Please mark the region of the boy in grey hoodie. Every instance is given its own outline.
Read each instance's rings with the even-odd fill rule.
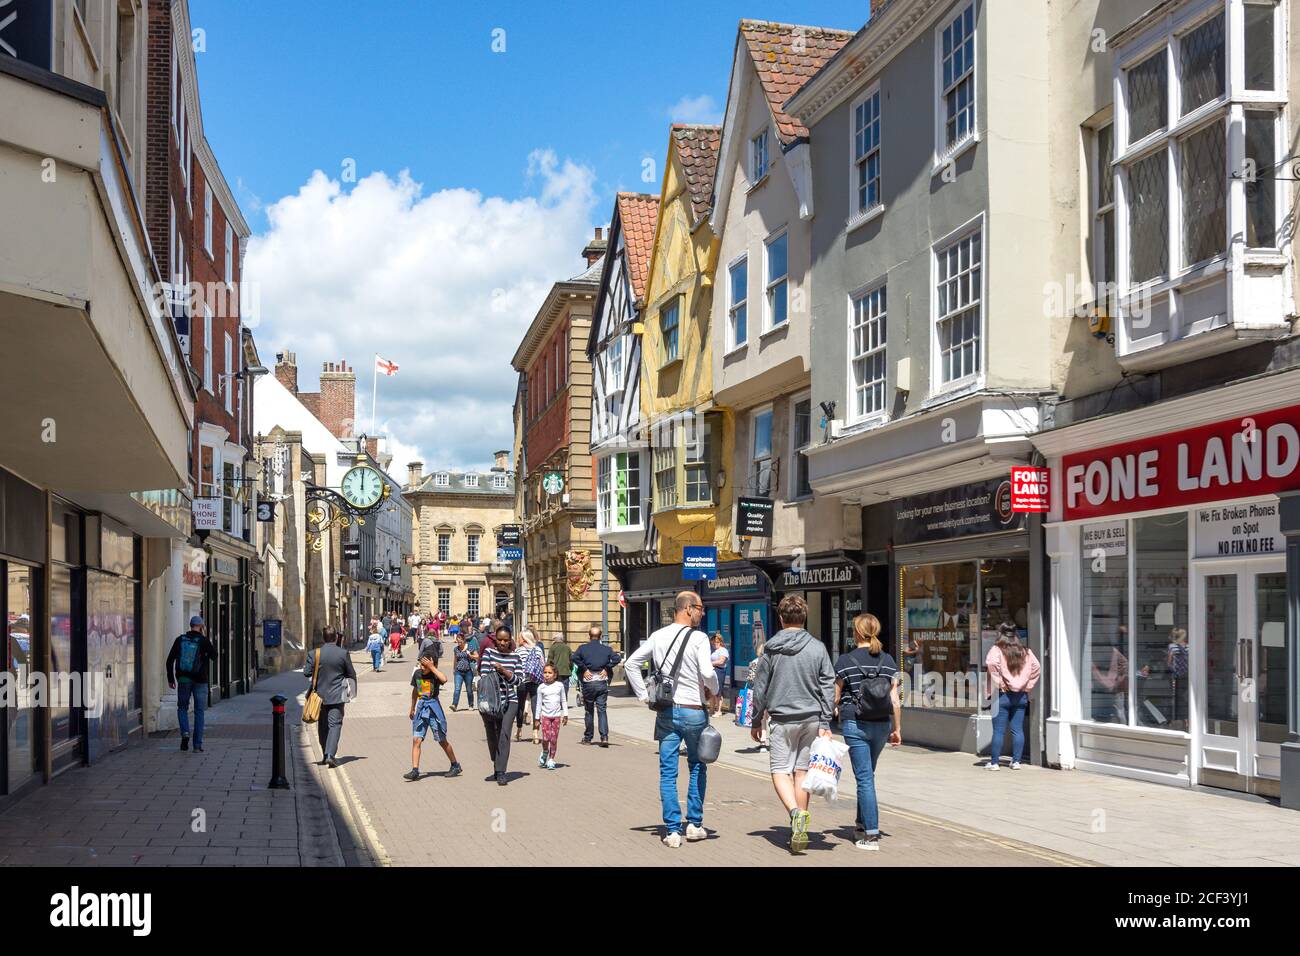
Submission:
[[[761,741],[764,712],[770,719],[770,771],[775,790],[789,814],[791,827],[790,852],[798,855],[807,848],[810,817],[808,807],[810,794],[801,787],[808,768],[812,743],[819,736],[829,737],[834,705],[835,670],[823,644],[804,629],[808,605],[799,595],[789,595],[781,601],[778,611],[783,628],[766,643],[756,665],[752,683],[753,715],[752,738]]]

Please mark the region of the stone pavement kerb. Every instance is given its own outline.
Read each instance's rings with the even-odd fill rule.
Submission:
[[[884,751],[877,767],[877,796],[884,808],[912,812],[1102,864],[1124,866],[1300,866],[1300,813],[1253,799],[1131,780],[1082,770],[1057,770],[1025,765],[1023,770],[992,773],[982,769],[986,759],[966,753],[942,752],[906,745]],[[712,722],[724,735],[721,763],[766,773],[768,756],[751,741],[749,729],[738,727],[730,714]],[[654,716],[645,705],[629,697],[610,697],[608,712],[611,731],[634,739],[652,740]]]

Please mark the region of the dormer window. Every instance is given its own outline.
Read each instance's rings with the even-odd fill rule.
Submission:
[[[502,490],[508,488],[508,480],[506,475],[494,475],[492,480],[493,488],[497,490]]]
[[[479,476],[476,474],[466,474],[464,477],[464,483],[467,488],[477,488],[479,485]]]
[[[450,483],[449,474],[440,472],[435,474],[434,479],[434,485],[437,487],[448,487]]]

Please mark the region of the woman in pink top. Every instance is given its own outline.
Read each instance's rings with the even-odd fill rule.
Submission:
[[[1019,641],[1014,625],[1005,623],[999,626],[999,638],[988,654],[985,662],[987,678],[986,697],[992,699],[995,687],[998,693],[992,716],[993,732],[990,760],[985,769],[996,771],[1000,768],[1000,758],[1009,722],[1012,735],[1012,758],[1011,769],[1020,769],[1024,748],[1024,736],[1023,727],[1029,694],[1038,681],[1041,671],[1039,662],[1031,651]]]

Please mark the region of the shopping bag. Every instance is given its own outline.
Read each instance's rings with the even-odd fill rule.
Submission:
[[[753,699],[751,687],[747,686],[738,693],[735,709],[737,726],[748,727],[752,726],[752,709]]]
[[[811,745],[809,766],[801,787],[811,794],[824,797],[828,802],[834,802],[838,795],[838,783],[849,749],[848,745],[830,738],[819,736]]]

